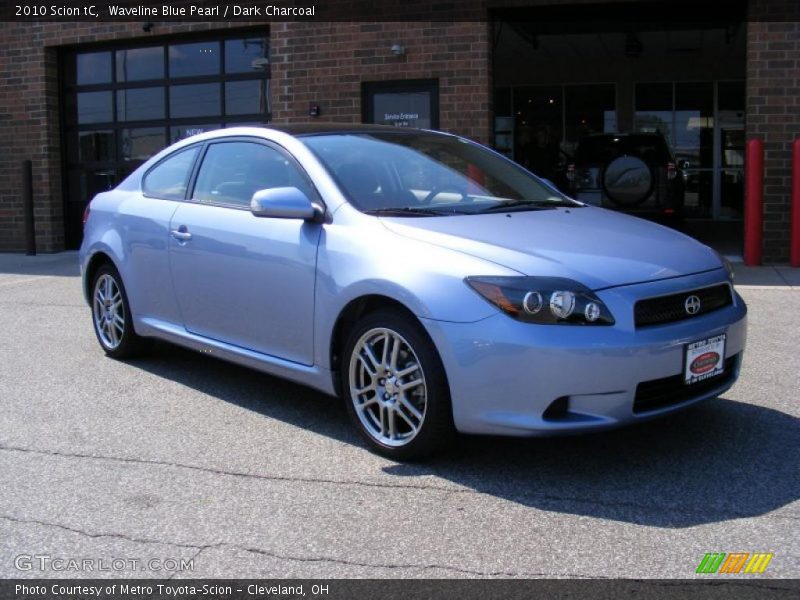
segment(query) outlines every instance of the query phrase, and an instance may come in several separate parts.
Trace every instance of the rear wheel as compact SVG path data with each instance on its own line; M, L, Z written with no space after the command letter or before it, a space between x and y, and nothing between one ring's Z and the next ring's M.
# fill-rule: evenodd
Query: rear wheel
M120 276L116 269L110 264L105 264L98 269L93 279L91 301L94 330L99 343L107 355L117 359L129 358L138 354L146 348L147 340L137 335L134 330L127 296Z
M440 449L452 439L454 431L448 387L441 361L433 345L422 328L414 319L397 311L380 310L366 316L353 328L345 344L341 373L343 390L351 419L371 448L388 457L401 460L411 460L425 457Z

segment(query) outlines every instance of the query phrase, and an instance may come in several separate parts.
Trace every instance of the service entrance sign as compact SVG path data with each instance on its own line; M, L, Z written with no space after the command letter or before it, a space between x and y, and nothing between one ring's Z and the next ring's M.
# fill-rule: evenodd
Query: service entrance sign
M427 129L437 129L439 125L438 80L401 80L399 81L375 82L363 84L363 122L368 123Z

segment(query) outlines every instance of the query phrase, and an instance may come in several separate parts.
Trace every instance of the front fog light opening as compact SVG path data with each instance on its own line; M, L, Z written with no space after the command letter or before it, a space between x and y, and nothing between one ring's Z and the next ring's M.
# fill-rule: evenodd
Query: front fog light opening
M575 294L568 291L554 291L551 296L549 305L552 313L556 318L566 319L573 313L576 301Z
M568 417L569 407L569 400L568 396L562 396L553 401L542 414L542 418L547 421L555 421L562 420Z

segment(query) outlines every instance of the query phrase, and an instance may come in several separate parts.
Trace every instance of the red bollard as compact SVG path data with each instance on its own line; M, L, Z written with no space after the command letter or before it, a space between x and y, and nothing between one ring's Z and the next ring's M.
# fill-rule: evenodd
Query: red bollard
M792 267L800 267L800 138L793 141L792 164L791 206L790 244L790 263Z
M744 241L744 263L748 266L760 265L762 260L763 208L764 154L763 140L757 138L753 138L746 141L745 172Z

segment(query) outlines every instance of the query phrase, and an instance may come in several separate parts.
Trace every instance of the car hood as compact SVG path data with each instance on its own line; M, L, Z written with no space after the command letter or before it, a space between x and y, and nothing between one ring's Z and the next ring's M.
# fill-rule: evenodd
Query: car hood
M526 275L565 277L576 280L595 290L604 288L676 277L722 268L721 260L712 249L672 229L616 212L592 207L578 207L528 211L424 218L382 217L381 221L390 231L406 237L449 248L496 263Z

